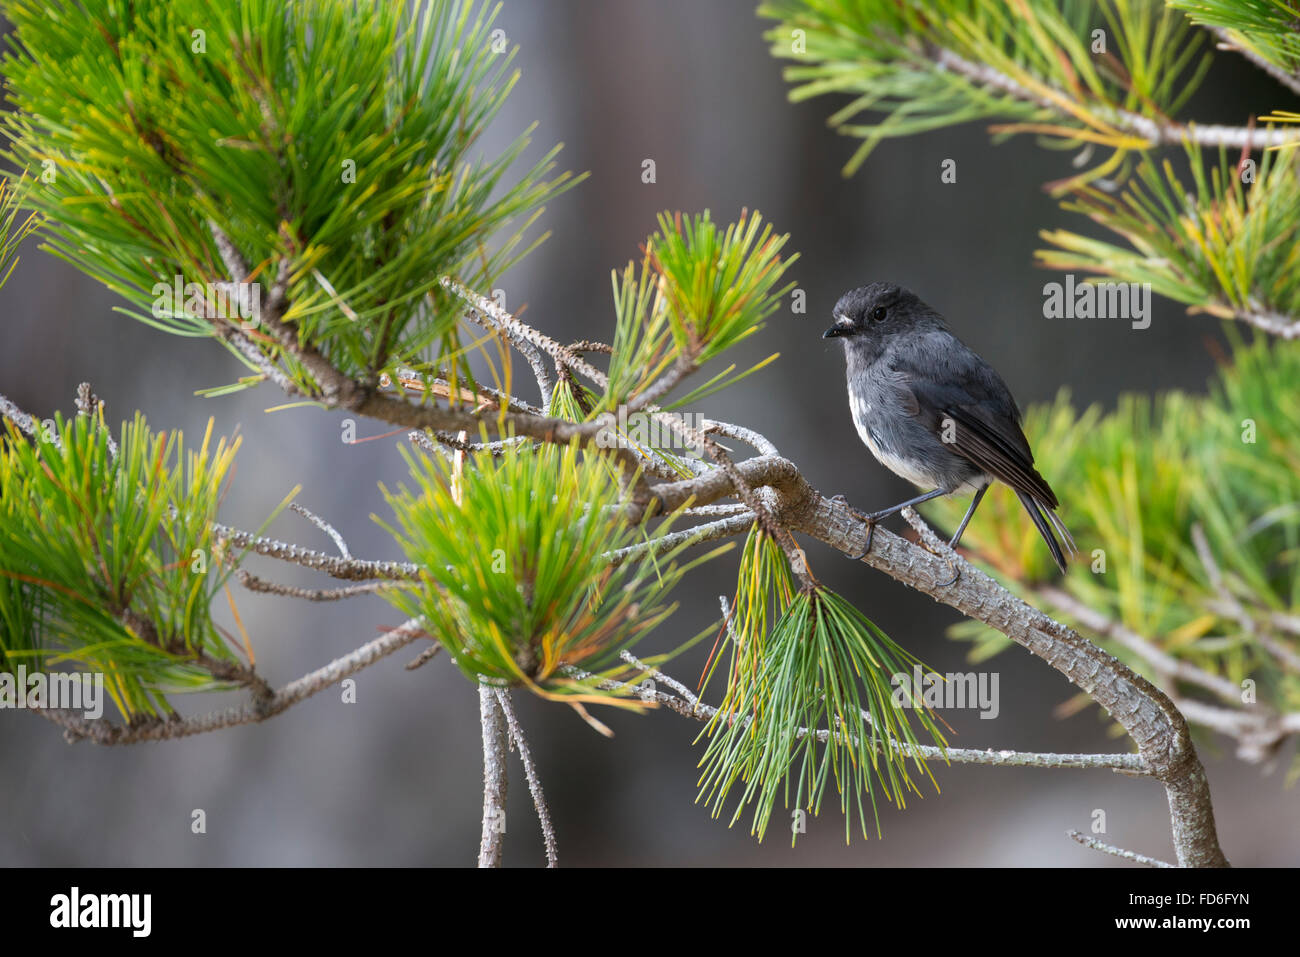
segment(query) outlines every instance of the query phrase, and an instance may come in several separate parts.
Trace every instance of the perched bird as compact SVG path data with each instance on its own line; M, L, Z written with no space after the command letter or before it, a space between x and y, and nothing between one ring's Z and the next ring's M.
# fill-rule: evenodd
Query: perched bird
M865 554L876 522L905 508L947 494L974 492L973 500L949 544L955 548L991 482L998 479L1013 488L1061 570L1066 570L1066 559L1053 525L1072 552L1077 550L1068 530L1055 512L1060 503L1049 485L1034 468L1032 452L1021 428L1021 414L1004 381L990 365L952 334L939 314L905 287L878 282L851 291L842 296L833 310L835 322L823 335L844 340L850 410L859 436L878 461L898 475L928 492L891 508L861 516L870 525Z

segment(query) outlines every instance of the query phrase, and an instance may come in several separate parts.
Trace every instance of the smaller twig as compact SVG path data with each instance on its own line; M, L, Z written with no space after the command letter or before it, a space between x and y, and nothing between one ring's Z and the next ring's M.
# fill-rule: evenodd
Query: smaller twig
M247 531L213 522L213 535L230 545L283 561L320 571L340 580L360 581L374 579L403 580L418 580L420 567L412 563L341 558L297 545L259 536Z
M748 444L763 455L780 456L779 450L767 437L754 430L734 424L711 420L704 420L704 429L706 433L717 434L736 439Z
M237 574L241 585L250 591L321 602L333 601L370 594L374 594L384 589L394 587L391 581L374 581L333 589L313 589L265 580L242 569L238 569Z
M1212 586L1220 597L1222 607L1226 607L1228 615L1237 621L1244 635L1257 643L1276 658L1284 669L1300 674L1300 655L1257 626L1255 619L1228 586L1217 563L1214 558L1201 525L1197 523L1192 526L1191 532L1195 548Z
M4 395L0 393L0 415L11 420L24 433L31 436L36 436L42 427L41 422L35 417L24 411ZM57 434L52 433L50 438L56 448L62 449L61 441Z
M1202 146L1239 147L1251 141L1258 147L1289 146L1300 140L1300 133L1288 130L1259 130L1218 125L1182 124L1163 117L1154 117L1104 104L1097 104L1092 110L1097 118L1113 129L1144 139L1152 146L1170 143L1187 142ZM928 43L925 54L942 70L960 76L992 93L1004 94L1023 102L1030 102L1060 114L1063 97L1049 95L1056 91L1030 89L996 67L965 58L949 49Z
M962 566L968 566L966 559L939 537L936 533L911 506L901 509L901 515L916 532L923 547L938 557L950 563L954 576L954 582Z
M87 739L102 745L128 744L143 741L177 739L237 725L260 722L280 713L303 700L357 672L425 635L420 619L411 619L351 652L291 682L261 701L186 718L155 719L124 726L101 720L91 721L73 712L63 710L33 709L43 717L65 728L68 741Z
M694 517L723 517L744 514L750 514L747 506L742 503L726 503L709 505L687 508L681 512L681 516Z
M1244 635L1253 640L1275 657L1284 668L1300 674L1300 656L1269 634L1259 629L1255 620L1244 605L1228 586L1210 548L1202 526L1197 522L1190 530L1196 552L1206 572L1209 582L1221 599L1214 607L1215 613L1226 614L1236 620Z
M331 537L343 558L348 560L352 558L345 541L339 532L331 525L323 519L298 503L290 503L289 507L294 511L303 516Z
M76 400L75 400L79 415L89 417L97 424L101 426L104 432L110 456L116 459L118 452L118 447L111 431L103 421L101 416L103 404L99 397L92 392L89 382L81 382L78 387Z
M288 289L291 273L291 260L287 255L277 260L276 275L268 292L267 301L262 312L268 313L274 318L278 319L287 300ZM280 235L284 236L283 228Z
M549 415L554 386L547 368L540 352L534 344L511 330L497 323L490 314L482 310L475 308L466 312L467 319L490 331L499 333L524 356L532 369L542 400L542 415Z
M658 669L650 667L626 650L619 653L622 660L650 674L653 679L661 681L670 687L691 705L696 708L699 704L698 699L685 685ZM725 598L723 598L724 614L726 614Z
M507 335L513 343L517 340L529 343L548 352L551 356L603 387L609 383L606 375L585 361L572 350L522 322L506 311L493 299L476 294L453 277L447 276L440 279L442 286L490 321Z
M1071 830L1066 833L1078 843L1086 847L1152 867L1161 868L1174 868L1175 865L1167 862L1110 845L1099 841L1075 830Z
M420 653L421 654L404 666L407 671L415 670L423 666L436 657L442 647L441 643L435 641L431 646Z
M233 242L214 220L208 220L209 231L213 237L218 253L226 272L234 282L242 282L246 280L249 274L249 269L245 259Z
M1270 624L1279 629L1295 635L1300 635L1300 616L1279 612L1270 612L1268 615L1268 620Z
M412 430L407 433L407 437L410 442L419 446L427 451L444 455L448 454L446 449L431 439L427 433L421 430Z
M572 351L579 354L591 352L609 355L613 355L613 346L600 342L589 340L579 340L570 344L567 348Z
M683 380L696 370L695 364L683 358L679 357L671 368L642 392L630 398L628 404L629 413L646 409L654 405L671 391Z
M445 276L439 281L443 287L466 303L488 321L523 352L522 342L544 349L555 360L587 377L602 388L608 385L608 377L574 352L553 339L525 324L506 311L494 300L474 293L453 277ZM650 490L646 478L646 467L642 456L629 449L621 448L616 450L615 457L626 466L625 475L633 474L631 469L636 469L632 497L634 506L640 510L650 498ZM545 393L545 407L549 410L550 390Z
M1211 586L1225 603L1231 608L1231 616L1235 619L1245 635L1253 637L1256 631L1255 624L1241 603L1226 585L1221 571L1213 555L1200 522L1193 524L1190 531L1195 549Z
M439 431L435 433L435 437L439 443L449 449L463 453L485 451L491 452L494 457L500 457L508 447L512 446L532 444L536 441L526 436L519 436L488 442L469 442L457 435Z
M433 377L427 381L416 371L412 369L398 368L396 386L387 372L381 375L379 382L381 388L400 388L406 392L444 394L449 397L456 394L450 381L445 376ZM473 393L480 399L489 399L496 407L540 416L544 414L541 408L495 388L478 382ZM459 391L468 392L462 385Z
M754 513L754 518L783 551L795 576L806 589L817 584L805 555L788 528L776 519L771 510L749 484L736 464L722 447L709 436L674 416L660 412L652 407L650 411L656 419L695 447L704 451L715 464L718 471L730 481L732 494Z
M972 764L1005 767L1031 767L1061 769L1108 769L1127 774L1150 775L1150 771L1141 755L1133 753L1098 754L1022 752L1006 750L942 748L933 745L905 744L890 736L887 741L874 741L876 748L888 746L906 758L945 761L957 764ZM695 700L688 700L668 692L642 688L614 679L600 677L568 666L563 673L577 680L594 680L594 687L609 691L626 691L645 700L652 700L683 716L702 721L708 721L718 714L719 709ZM827 742L833 734L829 729L811 729L802 726L795 731L795 738L812 736L820 742ZM644 664L632 659L639 667L649 670ZM665 683L672 687L676 682L666 678ZM835 733L836 740L843 740L843 735ZM752 720L747 716L739 720L746 721Z
M292 332L279 321L286 302L291 269L290 259L286 256L278 260L275 276L257 316L258 324L270 330L281 347L299 360L313 366L316 373L321 372L321 362L311 362L309 352L299 347ZM227 322L214 325L213 334L234 348L288 395L293 396L306 395L279 365L271 360L236 324ZM247 261L231 239L213 220L208 220L208 227L229 280L218 285L237 285L246 282L250 273Z
M1219 707L1191 699L1176 698L1175 702L1189 723L1212 729L1232 738L1237 742L1236 754L1238 758L1249 763L1259 763L1271 760L1288 737L1300 733L1300 712L1278 714L1266 709L1243 711Z
M629 560L652 554L657 555L670 550L697 536L696 544L745 533L755 521L753 513L747 510L743 513L687 529L673 532L650 541L607 552L603 556L612 567Z
M260 348L232 323L216 324L213 328L216 336L230 345L253 364L261 373L289 396L303 396L302 391L290 378L280 366L270 360Z
M1289 72L1235 41L1228 29L1221 27L1209 27L1208 29L1220 40L1217 48L1236 52L1280 83L1289 88L1293 93L1300 94L1300 75ZM1293 21L1292 29L1296 29Z
M479 868L494 868L500 866L503 852L507 790L507 775L506 758L508 735L503 710L497 699L494 687L484 682L479 683L480 715L483 751L484 781L481 838L478 862Z
M496 688L496 697L506 720L510 738L519 753L542 831L548 868L558 868L558 853L556 837L548 806L546 802L538 774L506 689Z
M1300 655L1288 647L1271 634L1264 631L1256 631L1253 636L1255 641L1276 658L1283 668L1294 673L1300 673Z
M1085 627L1104 637L1109 637L1149 662L1153 668L1172 677L1209 690L1224 701L1240 704L1242 690L1232 682L1210 673L1186 661L1171 656L1145 638L1080 601L1064 590L1053 586L1039 586L1036 592L1063 612L1077 620Z

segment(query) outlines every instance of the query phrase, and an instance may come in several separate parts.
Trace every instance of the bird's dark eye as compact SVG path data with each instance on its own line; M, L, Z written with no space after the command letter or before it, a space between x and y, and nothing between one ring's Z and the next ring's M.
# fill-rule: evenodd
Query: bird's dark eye
M881 306L877 306L871 310L870 315L871 320L878 322L884 319L886 316L887 311L885 307Z

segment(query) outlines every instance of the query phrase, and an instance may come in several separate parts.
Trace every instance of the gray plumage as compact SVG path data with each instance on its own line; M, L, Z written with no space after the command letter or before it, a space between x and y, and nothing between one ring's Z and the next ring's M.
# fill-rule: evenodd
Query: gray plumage
M998 479L1014 489L1049 548L1057 565L1064 571L1066 558L1043 512L1074 551L1074 542L1054 511L1059 505L1056 495L1034 467L1032 452L1021 428L1021 414L1005 382L993 368L950 332L941 316L909 290L893 284L875 283L847 292L834 307L835 323L824 336L842 338L845 347L850 408L857 431L874 456L891 471L933 494L976 492L976 497L952 541L955 546L989 483ZM876 514L880 517L902 506Z

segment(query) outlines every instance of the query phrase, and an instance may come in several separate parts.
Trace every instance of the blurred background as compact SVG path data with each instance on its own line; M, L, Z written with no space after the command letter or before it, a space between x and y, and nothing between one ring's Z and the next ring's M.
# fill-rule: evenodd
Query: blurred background
M792 105L751 0L507 0L497 24L519 45L523 77L484 144L491 151L536 121L532 158L562 141L561 165L591 176L553 204L541 221L554 235L504 280L507 306L558 340L608 339L612 324L609 271L636 257L660 210L709 210L723 223L758 208L802 255L790 275L807 294L807 314L777 313L736 361L781 353L779 362L692 410L760 429L826 494L842 493L861 510L881 509L915 493L869 458L849 421L840 343L819 338L841 293L875 279L902 282L942 312L959 335L1000 370L1023 406L1047 400L1066 387L1078 402L1111 406L1122 391L1202 390L1215 365L1209 345L1223 339L1217 321L1157 299L1151 328L1134 332L1126 321L1043 319L1043 284L1062 278L1031 266L1040 229L1080 225L1040 189L1071 171L1068 154L1044 152L1025 137L994 147L980 125L882 144L852 180L839 172L857 144L826 129L835 100ZM402 668L422 644L360 673L354 705L332 688L269 722L179 741L114 748L65 743L58 728L27 713L0 712L0 865L470 865L476 860L481 812L481 760L476 691L444 657L413 673ZM599 737L568 708L514 693L555 821L562 865L834 865L1131 866L1074 845L1065 830L1089 830L1096 809L1106 812L1106 841L1171 860L1167 802L1159 784L1102 771L936 768L941 793L880 814L884 838L846 842L834 794L792 851L779 812L763 845L748 834L749 815L730 829L695 800L700 726L668 712L634 715L600 709L615 738ZM201 399L194 390L231 381L245 370L216 343L167 336L114 312L114 295L30 243L6 291L0 391L40 418L72 410L77 383L90 380L115 423L141 409L154 427L201 434L207 419L244 440L223 520L251 529L298 483L298 501L334 523L357 556L391 559L398 551L370 516L389 514L376 485L403 479L397 436L345 446L340 415L307 408L267 413L283 399L271 386L225 398ZM1056 751L1128 751L1095 707L1061 720L1052 714L1075 690L1051 668L1016 647L977 667L966 662L967 646L943 637L958 613L814 542L805 543L816 573L937 671L997 671L1002 709L994 721L972 710L944 712L954 746ZM1235 866L1293 865L1300 861L1300 795L1283 781L1294 744L1272 769L1238 763L1226 742L1201 737L1223 848ZM235 591L263 675L278 686L367 641L402 617L377 598L321 605ZM1223 53L1187 113L1202 122L1243 124L1249 115L1298 104L1238 57ZM717 618L718 595L733 593L736 555L727 555L677 591L682 607L640 649L666 651ZM543 865L542 841L517 757L512 757L506 865ZM324 534L289 512L271 528L274 536L330 551ZM708 650L706 641L668 669L693 686ZM328 581L291 566L259 564L270 578L320 586ZM172 699L185 714L229 704L220 695ZM1070 476L1050 474L1066 521L1070 519ZM191 834L193 810L206 811L207 833ZM387 431L383 423L359 422L359 439ZM943 160L956 160L957 182L940 182ZM644 160L655 160L656 183L642 183Z

